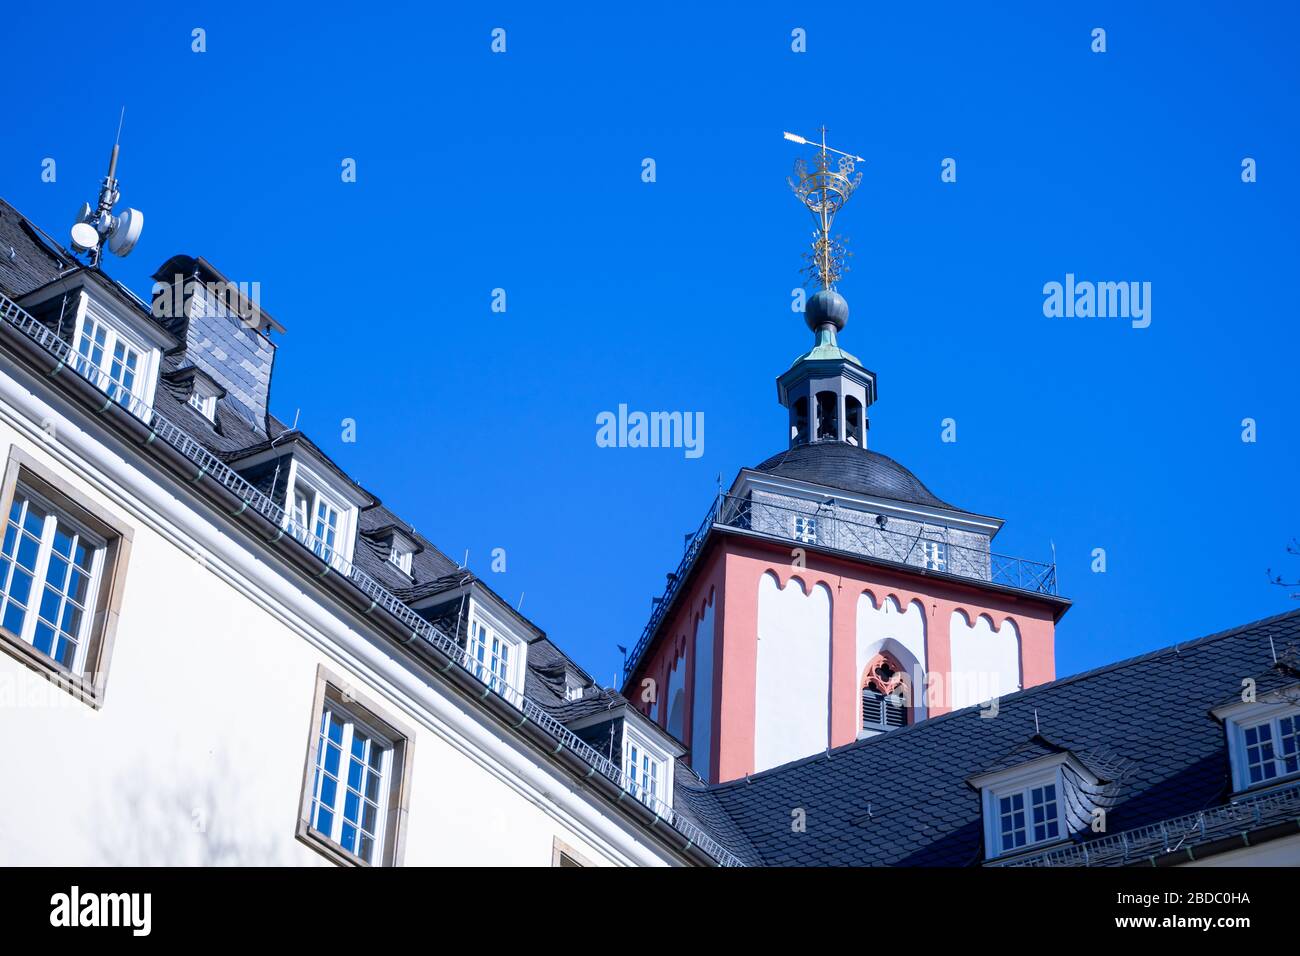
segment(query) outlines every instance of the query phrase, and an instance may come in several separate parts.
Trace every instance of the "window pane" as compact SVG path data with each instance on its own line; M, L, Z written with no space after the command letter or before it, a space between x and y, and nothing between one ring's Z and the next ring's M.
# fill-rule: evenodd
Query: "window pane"
M7 630L14 634L21 634L25 620L25 614L21 606L17 604L11 603L6 608L2 619L0 619L0 624Z
M330 740L335 743L341 745L343 733L343 724L337 715L331 713L329 716L329 728L328 735Z
M1021 847L1027 842L1027 836L1025 828L1024 798L1020 792L999 799L1001 841L1002 849L1007 850Z
M34 571L39 550L39 539L24 534L19 541L16 558L19 565L29 571Z
M1243 734L1246 750L1248 774L1250 782L1255 783L1275 777L1278 773L1274 757L1272 727L1269 723L1245 728Z
M1059 830L1055 784L1033 789L1032 794L1034 833L1034 840L1037 842L1058 837Z
M134 388L139 356L135 351L119 340L114 346L112 363L109 372L110 382L107 389L109 394L124 404L128 403Z
M355 851L357 831L354 825L345 821L342 826L342 830L340 840L340 844L345 849L351 852Z
M340 748L330 743L325 746L324 761L324 767L327 773L336 777L340 771L341 753Z
M59 591L52 587L47 586L42 597L40 609L40 616L47 622L53 625L59 621L62 597Z
M83 324L82 334L78 346L78 350L81 355L97 366L102 364L104 347L106 343L106 330L88 318Z
M39 651L47 655L52 656L55 634L54 630L49 625L42 621L38 621L35 630L33 637L33 646Z
M1279 720L1279 758L1282 763L1282 772L1288 774L1300 772L1300 717L1292 716Z
M327 774L322 778L320 799L321 805L332 808L335 805L337 797L337 783L335 779Z
M74 666L77 643L66 634L60 632L55 650L51 656L64 666L70 668Z

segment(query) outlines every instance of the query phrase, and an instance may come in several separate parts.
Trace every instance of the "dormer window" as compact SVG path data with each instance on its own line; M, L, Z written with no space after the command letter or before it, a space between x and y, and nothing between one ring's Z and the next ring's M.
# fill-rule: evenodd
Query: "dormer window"
M972 777L967 781L981 792L986 858L990 859L1061 841L1091 825L1096 807L1113 798L1116 780L1099 778L1079 757L1039 737L1034 737L1000 761L1003 767Z
M623 788L658 815L667 816L672 808L676 760L686 752L683 746L625 700L620 700L617 706L588 715L566 724L578 737L609 758L621 771Z
M623 766L627 790L657 813L666 813L670 803L670 797L672 756L654 743L629 720L624 722L623 747Z
M473 621L471 625L469 649L469 654L474 672L479 678L499 692L503 692L512 685L512 644L498 632L479 621Z
M1002 853L1017 849L1032 843L1042 843L1059 837L1060 829L1056 783L1048 783L1041 786L1019 789L998 797L999 846Z
M64 359L67 365L137 417L152 406L162 352L176 347L178 342L143 306L109 278L94 271L76 270L20 299L19 304L66 339L70 349Z
M373 504L373 499L337 472L311 448L294 439L288 439L284 444L241 460L235 466L239 473L255 482L264 481L274 489L273 496L285 508L282 521L285 532L304 544L319 558L337 571L346 572L353 555L355 532L361 507Z
M572 674L565 673L565 688L564 697L566 701L573 701L582 699L584 695L584 687L582 681Z
M475 676L494 690L517 703L522 687L527 645L503 626L501 622L476 600L470 604L467 648L468 667Z
M1292 716L1268 720L1242 729L1247 773L1251 784L1300 772L1300 718Z
M342 509L328 496L303 480L295 482L291 515L291 532L311 548L316 555L328 563L333 561L338 553Z
M1215 711L1224 720L1235 791L1241 791L1300 775L1300 697L1293 688L1289 693L1274 693L1254 701L1234 704Z
M218 395L211 385L197 377L193 381L191 391L186 403L196 410L210 423L215 423Z
M379 526L361 531L380 551L387 563L410 578L414 577L414 556L423 550L423 546L416 537L413 529L393 524Z
M83 372L92 376L92 380L113 399L124 405L129 405L132 398L142 398L139 379L145 365L142 356L144 349L104 321L87 314L81 320L77 338L77 351L84 361Z
M409 549L403 548L394 542L390 548L388 561L408 576L412 574L413 552Z

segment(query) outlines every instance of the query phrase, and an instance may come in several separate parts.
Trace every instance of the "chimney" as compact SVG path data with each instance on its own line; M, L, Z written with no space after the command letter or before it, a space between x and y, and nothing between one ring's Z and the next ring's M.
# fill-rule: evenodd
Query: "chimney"
M167 261L154 275L152 314L185 345L181 368L193 366L203 370L226 390L225 405L246 419L259 432L264 433L276 345L270 339L271 332L284 333L283 327L260 308L260 283L234 283L204 259L177 254Z

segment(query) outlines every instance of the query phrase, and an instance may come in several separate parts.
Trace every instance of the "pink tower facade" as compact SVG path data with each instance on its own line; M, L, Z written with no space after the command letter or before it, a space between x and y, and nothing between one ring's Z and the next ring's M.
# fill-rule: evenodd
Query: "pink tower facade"
M789 448L752 469L742 469L695 536L628 662L623 693L687 749L690 766L709 783L732 780L964 707L997 708L999 697L1055 679L1054 627L1070 603L1056 594L1055 566L997 554L991 545L1003 521L956 507L938 498L904 466L866 447L867 409L876 399L876 375L839 347L836 338L847 318L847 305L837 293L826 290L810 298L805 315L817 342L777 380L779 399L789 412Z

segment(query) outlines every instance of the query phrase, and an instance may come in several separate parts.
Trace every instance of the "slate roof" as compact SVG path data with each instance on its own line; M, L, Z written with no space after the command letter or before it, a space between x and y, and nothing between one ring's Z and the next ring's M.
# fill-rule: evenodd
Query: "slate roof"
M859 494L940 508L959 510L936 496L908 469L881 453L844 442L820 441L795 446L769 458L756 466L754 470Z
M49 240L12 206L0 198L0 288L6 289L12 297L19 297L57 278L62 271L78 265L69 255Z
M1208 711L1226 700L1239 699L1243 678L1254 677L1260 694L1300 682L1298 673L1274 666L1271 638L1279 655L1300 642L1300 610L1284 614L1002 697L997 717L982 718L978 707L964 709L709 789L711 798L757 854L757 862L769 865L979 865L984 858L980 799L967 778L1006 764L1002 758L1020 748L1027 760L1065 747L1103 775L1120 768L1116 799L1107 819L1111 834L1227 803L1232 792L1224 729ZM792 832L792 810L806 812L806 833ZM744 844L731 849L744 857Z
M376 503L362 509L352 562L399 598L408 602L433 597L472 581L486 585L439 550L429 539L372 496ZM223 399L216 403L216 422L210 422L187 402L192 384L188 371L194 368L182 349L164 355L154 402L156 409L225 462L233 464L274 447L284 447L287 455L290 442L301 442L335 468L344 479L363 487L303 434L268 414L264 422L251 422ZM16 299L55 280L62 273L80 264L4 200L0 199L0 290ZM580 668L543 637L544 644L531 644L525 694L540 696L539 703L564 715L562 719L573 719L585 709L599 706L603 690ZM564 701L562 677L558 700L547 696L545 679L533 671L562 661L590 685L587 699L575 702ZM373 532L397 526L417 544L409 576L388 561L388 546ZM283 478L272 484L275 473L273 466L252 482L283 505ZM463 641L461 622L450 620L448 633Z

